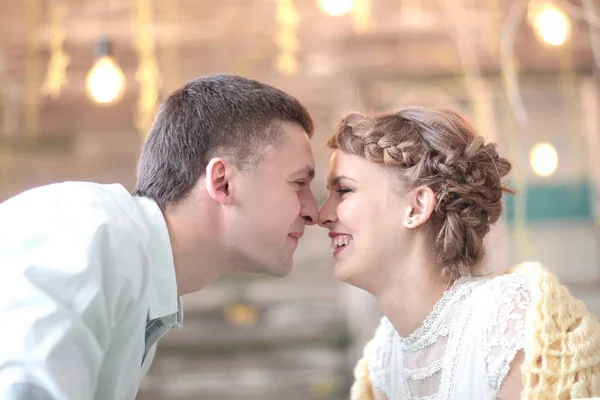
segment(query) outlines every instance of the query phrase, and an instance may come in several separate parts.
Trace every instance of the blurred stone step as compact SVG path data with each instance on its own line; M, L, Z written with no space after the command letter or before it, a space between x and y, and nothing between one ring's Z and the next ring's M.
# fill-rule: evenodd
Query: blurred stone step
M333 345L345 340L347 336L346 319L337 304L330 301L305 299L301 301L283 301L249 305L250 309L245 312L254 313L246 325L239 325L226 318L225 305L204 310L194 310L184 313L184 329L180 331L172 331L161 340L160 345L165 348L186 348L209 352L238 350L246 348L285 346L308 342L326 342Z
M304 347L304 348L267 351L208 354L200 356L181 353L159 351L152 367L142 385L138 400L178 400L217 399L222 400L245 399L272 399L299 400L322 399L347 399L350 375L345 352L324 347Z

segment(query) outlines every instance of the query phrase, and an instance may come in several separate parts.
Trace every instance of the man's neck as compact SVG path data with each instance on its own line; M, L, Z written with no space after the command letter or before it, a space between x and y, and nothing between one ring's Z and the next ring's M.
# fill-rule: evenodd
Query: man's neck
M171 239L178 292L178 297L203 289L228 271L225 270L227 264L223 258L224 250L218 239L219 235L215 226L211 222L211 217L201 218L194 217L190 219L187 215L175 212L165 212L165 218ZM195 223L201 219L205 223Z

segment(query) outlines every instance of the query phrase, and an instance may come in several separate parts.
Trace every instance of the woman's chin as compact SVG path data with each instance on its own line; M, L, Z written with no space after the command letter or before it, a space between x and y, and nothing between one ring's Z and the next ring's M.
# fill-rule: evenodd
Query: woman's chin
M334 271L334 275L336 279L342 282L350 284L356 286L356 275L353 266L347 260L341 261L337 260L335 264Z

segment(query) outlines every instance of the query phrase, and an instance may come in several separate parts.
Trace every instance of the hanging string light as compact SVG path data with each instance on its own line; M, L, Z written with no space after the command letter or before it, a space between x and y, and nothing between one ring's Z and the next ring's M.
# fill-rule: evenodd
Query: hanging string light
M535 30L540 39L547 44L553 46L560 46L564 44L570 35L571 31L571 22L568 16L558 7L552 1L546 0L533 0L530 2L528 15L529 21Z
M5 140L9 133L7 127L7 122L6 118L8 114L8 110L6 106L4 97L7 91L3 85L5 84L4 75L4 61L2 52L0 48L0 87L4 88L3 92L0 95L0 186L8 182L10 178L11 166L10 155L5 146Z
M85 84L89 95L96 103L103 104L110 104L118 102L123 96L125 88L125 75L117 63L114 57L111 43L108 38L104 38L99 41L96 50L96 61L94 65L87 75Z
M513 213L514 213L512 230L517 243L516 254L518 259L531 259L535 257L536 250L531 239L530 231L527 226L527 208L528 194L527 187L528 183L526 174L520 173L515 173L511 180L511 188L517 191L519 195L514 197L513 206ZM512 106L509 99L507 97L503 103L503 112L501 112L503 131L506 137L505 142L507 145L508 155L514 158L520 153L520 140L519 131L522 129L516 117L510 113Z
M69 57L64 50L64 44L66 36L66 30L64 24L64 17L66 14L66 8L64 4L59 4L58 0L52 0L49 6L50 24L51 28L50 39L50 58L46 75L42 88L42 93L53 98L60 97L61 89L67 82L66 72L70 61Z
M2 138L7 134L6 130L5 109L5 98L7 91L4 86L5 82L4 75L4 63L2 49L0 49L0 85L4 90L0 94L0 144L2 144ZM0 146L0 158L1 156L1 148ZM0 175L2 174L0 170Z
M506 94L513 116L520 127L523 128L527 126L529 122L528 114L521 96L518 74L518 66L514 50L514 44L518 29L524 16L526 15L529 0L514 0L510 5L507 15L501 26L500 47L500 63L502 74L502 79Z
M370 29L371 25L371 0L354 0L352 7L352 14L354 26L355 33L363 33Z
M154 38L153 23L153 9L151 0L132 0L134 5L136 34L135 45L138 57L138 67L136 73L136 78L140 86L136 119L136 126L140 134L145 137L152 124L158 102L161 79L156 53L156 43Z
M41 7L40 0L25 0L26 16L27 43L26 50L26 96L24 104L25 123L25 127L24 131L27 136L32 136L38 134L38 125L40 93L43 77L42 66L42 62L38 38L38 30L40 25L42 12Z
M598 109L600 109L600 95L598 85L594 82L594 78L589 77L583 79L581 83L580 93L581 99L580 103L582 108L582 130L585 140L585 148L587 149L588 171L588 175L593 186L596 194L593 198L594 205L593 209L594 217L594 225L600 229L600 165L597 161L600 157L600 137L598 133L600 130L600 118L598 115Z
M488 140L492 140L495 136L495 117L493 109L493 97L489 86L482 77L480 65L473 38L466 29L467 23L467 17L464 11L450 4L444 0L438 0L444 14L448 16L450 21L454 21L449 32L455 43L458 55L463 68L464 82L469 98L474 120L477 127L488 136Z
M283 75L292 75L296 74L298 70L297 53L299 49L299 42L297 37L298 23L299 17L293 0L277 0L277 30L275 36L275 42L279 48L279 52L276 58L276 67Z
M321 9L331 16L340 16L348 14L352 10L355 0L318 0L318 3Z
M163 36L162 46L159 45L159 59L161 60L162 74L162 85L161 90L165 90L171 92L177 89L182 84L181 71L181 59L179 50L178 31L180 24L180 0L167 0L169 1L156 2L156 7L162 7L156 9L156 16L161 19L161 23L168 27Z
M557 168L558 164L558 156L555 148L551 143L542 142L533 146L530 152L530 163L533 170L538 176L545 177L549 177L553 175Z

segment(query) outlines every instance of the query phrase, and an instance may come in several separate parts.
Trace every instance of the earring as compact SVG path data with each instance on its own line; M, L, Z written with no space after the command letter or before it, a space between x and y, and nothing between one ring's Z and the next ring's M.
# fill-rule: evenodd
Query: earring
M408 223L406 224L410 224L409 225L413 223L413 219L412 218L408 218L406 222Z

